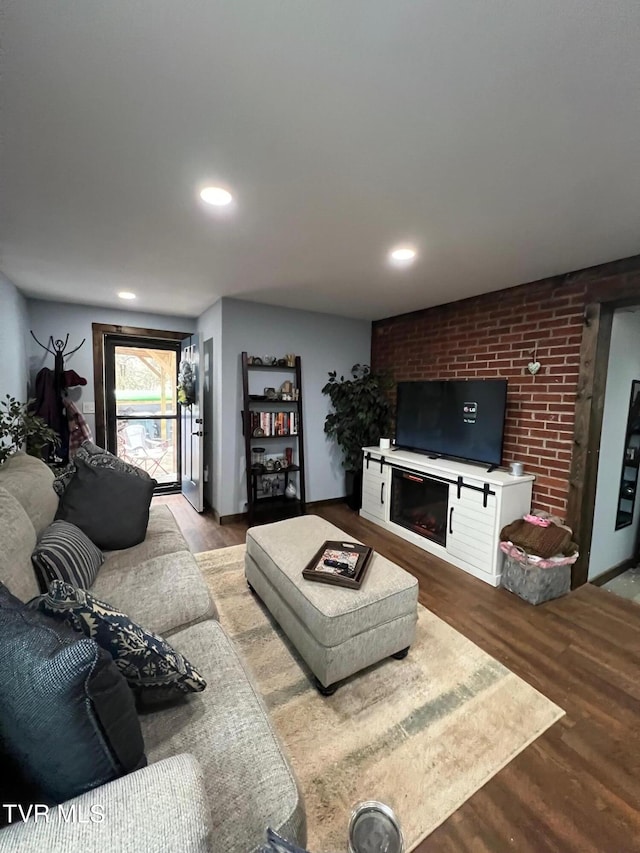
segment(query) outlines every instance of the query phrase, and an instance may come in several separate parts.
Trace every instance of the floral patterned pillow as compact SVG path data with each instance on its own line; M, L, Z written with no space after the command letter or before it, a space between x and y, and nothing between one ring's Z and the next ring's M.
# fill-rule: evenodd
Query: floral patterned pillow
M141 704L154 704L170 701L187 693L204 691L207 682L192 665L164 639L142 628L121 612L96 598L88 592L61 581L52 581L48 592L31 600L29 606L66 623L76 630L97 642L99 646L110 653L117 667L134 691Z

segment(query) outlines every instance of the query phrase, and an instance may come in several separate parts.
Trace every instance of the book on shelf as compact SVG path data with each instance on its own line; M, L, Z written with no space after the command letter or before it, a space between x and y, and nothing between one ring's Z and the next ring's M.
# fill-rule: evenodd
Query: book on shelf
M253 437L258 429L262 430L262 436L268 437L275 436L286 436L298 434L298 416L297 412L280 412L250 411L250 433Z

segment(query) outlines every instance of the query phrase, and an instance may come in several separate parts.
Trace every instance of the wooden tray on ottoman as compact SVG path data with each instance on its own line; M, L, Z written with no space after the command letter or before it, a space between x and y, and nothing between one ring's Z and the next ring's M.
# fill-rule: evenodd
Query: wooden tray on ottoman
M357 543L335 540L326 540L302 572L304 578L308 580L356 589L361 587L373 552L373 548Z

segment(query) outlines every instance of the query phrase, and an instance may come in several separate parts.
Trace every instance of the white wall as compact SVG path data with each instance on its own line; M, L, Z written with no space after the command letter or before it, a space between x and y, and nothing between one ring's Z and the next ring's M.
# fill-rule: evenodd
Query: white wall
M632 380L640 380L640 312L621 310L614 313L606 387L595 505L593 534L588 576L590 580L633 556L640 517L640 493L636 499L633 524L619 530L615 530L627 420Z
M222 302L222 361L220 427L222 456L217 481L214 485L215 507L221 516L244 511L246 499L244 444L241 429L242 394L240 356L244 349L250 354L281 357L288 353L295 353L302 357L303 409L305 437L306 491L307 502L342 497L345 493L341 455L333 441L329 441L324 433L324 421L329 408L329 399L320 392L331 370L347 374L354 363L370 363L371 325L368 321L348 319L332 315L289 309L225 298ZM292 374L267 373L260 375L256 372L252 377L251 393L261 393L265 386L278 386ZM292 444L290 440L283 439L283 445Z
M28 368L27 343L28 331L27 304L25 298L10 281L0 274L0 397L3 398L8 394L25 403L28 395Z
M65 368L74 370L87 380L87 385L72 390L71 395L76 403L94 401L92 334L92 323L109 324L192 333L197 329L195 319L142 313L128 310L111 309L42 300L28 300L27 304L30 328L42 343L46 345L50 335L63 340L69 332L69 349L73 349L85 338L85 344L65 362ZM30 347L29 369L32 382L39 370L45 366L53 368L53 357L41 349L29 336ZM95 436L95 424L93 415L86 414L86 418Z

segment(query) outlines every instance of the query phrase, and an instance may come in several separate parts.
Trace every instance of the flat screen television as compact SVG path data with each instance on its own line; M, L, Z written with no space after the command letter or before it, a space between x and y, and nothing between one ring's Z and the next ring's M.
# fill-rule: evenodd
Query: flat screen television
M455 380L399 382L397 390L396 446L439 456L453 457L495 466L501 464L502 456L507 390L507 381L503 379Z

